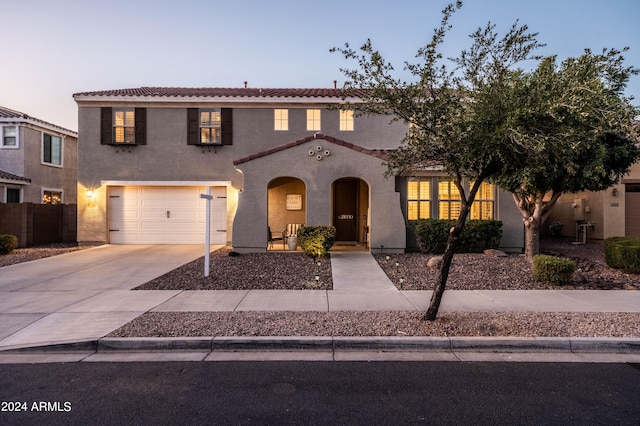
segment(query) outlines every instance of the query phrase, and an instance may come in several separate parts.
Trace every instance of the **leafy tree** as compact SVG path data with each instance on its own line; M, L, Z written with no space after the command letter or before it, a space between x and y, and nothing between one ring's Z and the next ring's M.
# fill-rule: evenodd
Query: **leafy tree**
M424 166L439 167L451 177L461 196L460 215L450 231L439 274L425 319L432 320L436 318L454 254L459 250L461 234L470 209L482 182L495 176L508 166L524 162L523 147L511 143L509 129L510 114L517 100L513 95L514 66L522 61L537 58L531 54L540 45L536 39L537 34L530 34L526 26L513 25L504 36L500 37L491 23L472 34L473 43L470 49L462 52L459 58L453 60L453 67L448 67L440 50L446 34L452 28L449 22L454 12L463 6L460 1L444 8L441 23L428 44L417 51L415 63L406 62L404 67L411 77L410 82L394 77L394 69L373 46L370 39L356 51L347 44L342 48L331 49L343 54L346 59L358 63L355 69L341 69L347 78L344 88L347 97L352 90L363 102L345 107L355 109L360 114L389 114L392 120L403 120L410 123L409 131L401 147L390 154L387 175L402 175ZM467 194L462 184L465 179L472 183Z
M514 74L514 101L509 124L508 136L514 144L522 147L528 161L524 163L518 162L503 169L491 180L512 193L516 204L522 215L525 227L525 257L530 260L539 252L539 230L561 194L603 190L617 183L640 157L633 119L640 113L622 93L631 75L638 74L638 69L623 66L624 59L620 51L610 49L596 55L587 49L581 57L565 59L559 66L555 57L545 58L533 72Z

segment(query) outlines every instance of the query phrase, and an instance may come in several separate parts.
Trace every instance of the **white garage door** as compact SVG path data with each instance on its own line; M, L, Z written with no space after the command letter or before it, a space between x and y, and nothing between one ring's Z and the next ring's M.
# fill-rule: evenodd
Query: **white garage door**
M115 244L195 244L204 243L206 228L206 200L199 196L206 191L205 187L146 187L142 186L128 187L112 186L109 191L109 225L110 243ZM213 198L211 202L211 244L226 244L226 187L212 187L211 192Z

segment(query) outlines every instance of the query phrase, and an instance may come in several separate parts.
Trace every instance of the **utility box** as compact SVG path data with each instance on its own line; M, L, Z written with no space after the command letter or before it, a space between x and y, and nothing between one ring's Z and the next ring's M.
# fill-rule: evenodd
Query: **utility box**
M585 200L583 199L574 199L572 203L572 205L574 212L574 220L577 221L585 221Z

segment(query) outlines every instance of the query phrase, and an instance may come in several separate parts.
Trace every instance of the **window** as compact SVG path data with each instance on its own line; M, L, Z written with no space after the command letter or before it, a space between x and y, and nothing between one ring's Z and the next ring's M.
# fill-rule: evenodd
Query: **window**
M101 138L100 143L104 145L146 145L146 108L119 108L103 107L101 110Z
M340 131L353 131L354 129L354 119L353 110L340 110Z
M114 110L113 119L114 117L114 142L117 144L125 143L130 144L135 144L135 112L132 108L127 110Z
M49 190L43 190L42 203L45 204L60 204L62 201L62 193L61 191Z
M62 141L61 137L43 133L42 154L42 162L46 164L61 166L62 164Z
M232 109L228 108L209 108L205 109L191 108L187 108L187 143L190 145L204 146L209 145L232 145Z
M19 148L18 141L18 126L1 126L2 134L1 147L6 148Z
M9 203L20 203L21 194L21 190L17 188L6 188L6 202Z
M274 130L279 131L288 131L288 109L274 109Z
M200 110L200 144L221 144L221 116L220 109L210 109L208 110Z
M495 190L494 186L486 182L483 182L480 187L471 208L470 219L477 220L490 220L494 219L494 212Z
M431 180L420 180L416 179L408 181L407 208L407 217L409 221L414 221L420 219L426 219L431 217Z
M442 179L438 183L438 194L439 202L438 200L439 219L457 219L459 215L461 206L460 197L460 193L452 180Z
M307 131L317 131L321 130L321 109L307 109Z

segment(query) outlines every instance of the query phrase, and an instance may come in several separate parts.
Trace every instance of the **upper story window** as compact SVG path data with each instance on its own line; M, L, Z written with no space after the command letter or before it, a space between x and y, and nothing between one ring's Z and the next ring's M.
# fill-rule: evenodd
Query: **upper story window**
M221 144L221 114L220 109L201 109L199 114L200 118L199 129L200 127L200 144Z
M307 131L321 131L321 109L307 109Z
M7 126L0 126L1 130L1 135L2 139L0 142L0 147L5 148L19 148L18 139L18 127L14 125Z
M101 110L101 144L108 145L146 145L146 108L119 108L103 107Z
M340 131L354 131L354 117L353 110L340 110Z
M288 109L274 109L274 130L279 131L288 131Z
M427 219L431 217L431 179L413 179L408 181L407 194L407 219L410 221L421 219Z
M128 109L122 110L116 109L113 111L114 143L118 144L122 143L133 144L135 143L135 109Z
M63 152L63 146L61 137L43 133L42 142L42 163L58 166L62 166Z
M205 108L201 109L195 108L187 108L187 143L190 145L232 145L232 108Z
M483 220L490 220L494 219L495 186L483 181L480 187L471 208L470 219Z

